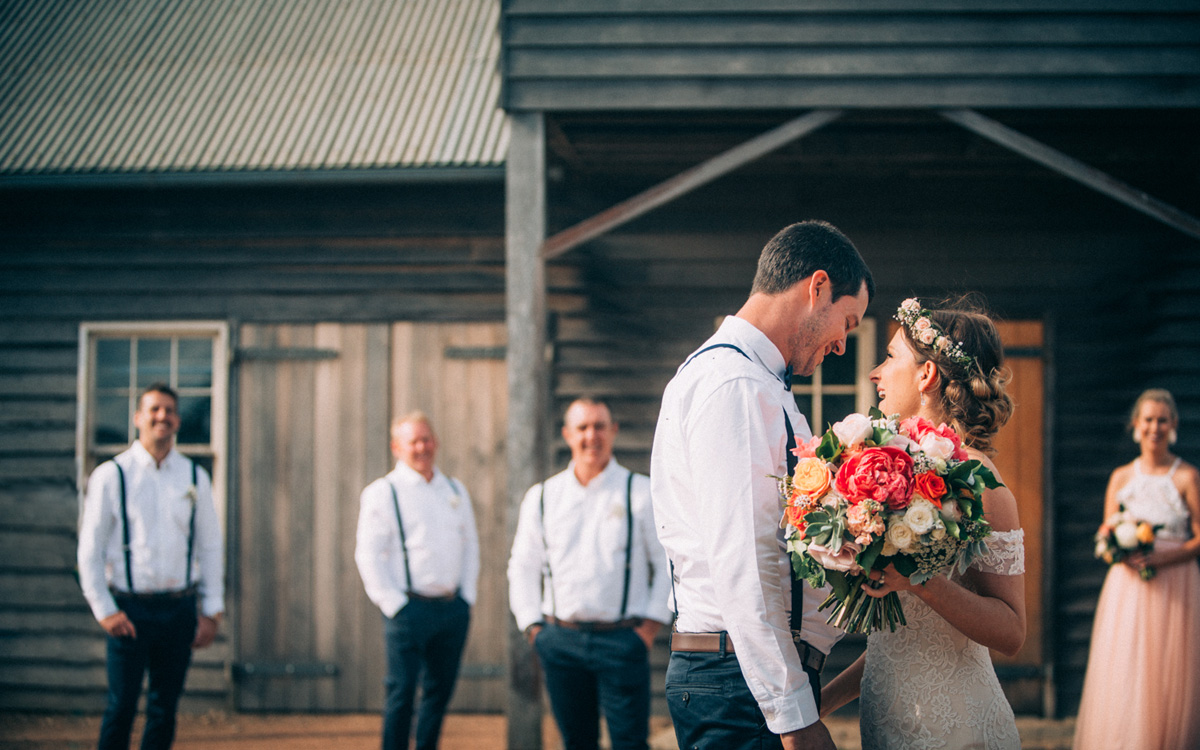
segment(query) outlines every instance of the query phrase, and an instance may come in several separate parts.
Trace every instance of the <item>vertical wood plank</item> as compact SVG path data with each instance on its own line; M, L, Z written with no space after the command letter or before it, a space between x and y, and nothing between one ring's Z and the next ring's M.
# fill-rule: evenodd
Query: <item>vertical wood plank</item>
M546 132L544 113L510 113L510 146L506 164L506 299L508 342L507 363L509 417L507 431L508 488L507 540L514 537L522 492L544 476L546 463L546 438L544 431L546 406L544 349L546 338L545 295L545 265L538 251L545 238L546 222L545 148ZM532 651L513 623L508 629L508 747L512 750L540 750L542 745L540 681Z
M344 503L358 509L357 495L342 497L341 474L338 464L338 447L342 439L336 424L340 407L337 396L341 386L341 365L339 360L325 360L317 364L314 375L314 392L311 430L313 434L312 472L314 497L312 534L313 540L313 614L314 657L320 662L337 663L336 647L340 613L338 570L342 551L337 540L339 510ZM336 705L341 676L335 679L320 679L315 687L314 700L317 708L331 711ZM338 349L340 345L340 325L318 324L314 332L314 346L326 349Z

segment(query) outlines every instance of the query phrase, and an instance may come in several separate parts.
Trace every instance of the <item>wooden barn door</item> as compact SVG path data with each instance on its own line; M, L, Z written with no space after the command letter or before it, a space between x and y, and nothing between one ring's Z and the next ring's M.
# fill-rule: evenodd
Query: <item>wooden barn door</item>
M480 592L454 706L461 710L499 710L503 705L503 648L507 611L504 595L505 517L503 442L507 416L502 324L245 325L240 330L235 564L230 572L237 659L234 668L238 709L274 711L376 711L381 709L384 656L381 615L366 597L353 559L359 494L367 483L391 470L388 433L391 416L420 408L429 415L442 444L437 461L443 470L462 479L471 493L481 537L483 561Z
M1014 415L997 436L995 464L1016 497L1024 536L1026 563L1025 585L1027 616L1027 637L1021 651L1012 658L993 652L992 656L1010 701L1019 713L1041 713L1049 688L1048 654L1045 645L1044 619L1045 525L1044 492L1045 371L1043 325L1040 321L1001 322L998 327L1005 347L1007 365L1013 373L1009 391L1016 404Z

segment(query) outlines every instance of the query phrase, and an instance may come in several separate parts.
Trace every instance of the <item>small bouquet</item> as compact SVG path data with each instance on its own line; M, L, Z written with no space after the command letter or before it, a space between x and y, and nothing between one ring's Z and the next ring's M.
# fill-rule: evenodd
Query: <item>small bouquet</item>
M819 609L832 608L827 621L851 633L866 633L906 623L899 598L894 591L879 600L861 591L870 571L892 564L916 586L955 566L961 572L986 549L983 540L992 530L984 518L981 498L985 489L1001 486L991 471L979 461L968 459L960 439L946 424L936 427L924 418L910 418L900 422L872 408L869 415L852 414L794 451L799 459L791 476L778 480L785 510L783 520L794 577L819 588L829 583L833 591Z
M1103 560L1110 566L1121 562L1134 553L1147 554L1153 550L1157 532L1163 527L1135 517L1120 504L1118 512L1111 515L1100 527L1095 536L1095 557ZM1148 581L1156 575L1154 567L1146 566L1139 571L1141 578Z

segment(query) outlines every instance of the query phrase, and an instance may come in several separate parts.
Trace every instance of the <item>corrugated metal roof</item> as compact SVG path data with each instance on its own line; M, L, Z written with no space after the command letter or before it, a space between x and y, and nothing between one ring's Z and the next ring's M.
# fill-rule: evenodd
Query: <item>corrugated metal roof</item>
M508 123L499 105L499 0L0 0L0 175L326 170L421 167L495 167L503 164L508 144Z

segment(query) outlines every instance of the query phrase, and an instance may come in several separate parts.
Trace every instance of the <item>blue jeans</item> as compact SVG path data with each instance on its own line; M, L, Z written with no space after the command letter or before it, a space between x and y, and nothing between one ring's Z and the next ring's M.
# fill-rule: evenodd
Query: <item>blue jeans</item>
M385 642L387 655L386 688L382 744L384 750L407 750L414 710L416 688L420 678L422 694L416 728L416 750L434 750L437 746L446 709L453 692L469 627L470 607L460 596L448 601L437 601L412 599L392 618L384 617Z
M607 631L581 631L548 624L539 633L534 644L542 667L553 714L563 737L565 750L596 750L599 742L599 710L603 710L613 750L646 750L647 743L650 700L649 689L649 659L645 644L631 627Z
M666 676L666 697L680 750L777 750L782 748L781 738L767 728L766 721L746 683L735 654L691 652L672 652ZM820 685L819 674L806 668L819 707Z
M146 722L141 743L142 750L165 750L172 745L176 726L176 712L190 663L197 624L196 601L194 595L179 598L150 600L119 597L118 604L136 628L136 638L108 636L107 641L107 670L108 684L107 705L102 721L98 746L100 750L128 750L132 726L136 713L144 676L149 674L146 708Z

